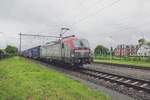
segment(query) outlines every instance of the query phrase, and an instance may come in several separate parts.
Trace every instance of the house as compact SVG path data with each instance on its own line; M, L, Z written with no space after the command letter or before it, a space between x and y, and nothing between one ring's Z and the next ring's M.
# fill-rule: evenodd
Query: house
M137 55L140 56L150 56L150 45L149 45L143 44L145 45L141 45L137 52Z
M122 45L118 45L115 49L114 52L114 56L136 56L139 46L137 45L130 45L120 44Z

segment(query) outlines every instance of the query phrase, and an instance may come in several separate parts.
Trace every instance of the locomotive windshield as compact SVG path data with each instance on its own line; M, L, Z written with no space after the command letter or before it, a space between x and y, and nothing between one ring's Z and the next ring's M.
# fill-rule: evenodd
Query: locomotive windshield
M77 39L79 40L75 40L75 47L85 47L89 48L89 44L87 40L85 39Z

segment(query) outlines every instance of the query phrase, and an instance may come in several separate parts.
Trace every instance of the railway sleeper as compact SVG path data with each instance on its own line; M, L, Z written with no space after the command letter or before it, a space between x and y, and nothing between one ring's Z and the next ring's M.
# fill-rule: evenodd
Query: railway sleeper
M118 80L113 80L110 78L103 77L92 74L87 72L81 71L82 73L93 77L94 78L99 78L99 79L103 78L103 79L108 81L108 80L112 82L116 82L117 84L126 86L127 87L135 89L140 91L140 90L144 91L148 93L150 93L150 88L144 87L138 86L140 85L135 85L130 83L126 83L122 81L119 81L124 79L122 78L121 78Z

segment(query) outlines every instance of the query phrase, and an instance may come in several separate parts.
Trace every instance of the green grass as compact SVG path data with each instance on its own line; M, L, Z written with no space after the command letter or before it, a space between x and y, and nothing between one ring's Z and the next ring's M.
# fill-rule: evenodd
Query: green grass
M124 57L126 56L120 57L116 56L112 56L111 59L114 60L128 61L142 62L145 62L150 63L150 57L144 57L134 56L130 56ZM97 55L95 55L95 59L108 60L110 60L110 55L103 56Z
M103 62L106 63L119 64L132 65L138 66L141 67L150 67L150 63L146 62L136 61L122 60L111 60L111 62L108 58L107 60L105 59L106 60L100 59L95 59L94 62L99 62L99 63Z
M69 78L67 75L60 73L54 70L49 69L46 67L39 64L37 64L29 60L23 58L17 57L12 57L14 58L10 58L3 60L0 61L0 100L110 100L110 97L99 91L92 90L92 89L79 82Z

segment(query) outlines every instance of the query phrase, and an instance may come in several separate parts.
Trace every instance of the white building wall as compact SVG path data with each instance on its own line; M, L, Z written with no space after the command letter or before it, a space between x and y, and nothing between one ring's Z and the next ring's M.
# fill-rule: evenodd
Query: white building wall
M137 54L139 56L150 56L150 46L146 45L143 45L138 49Z

